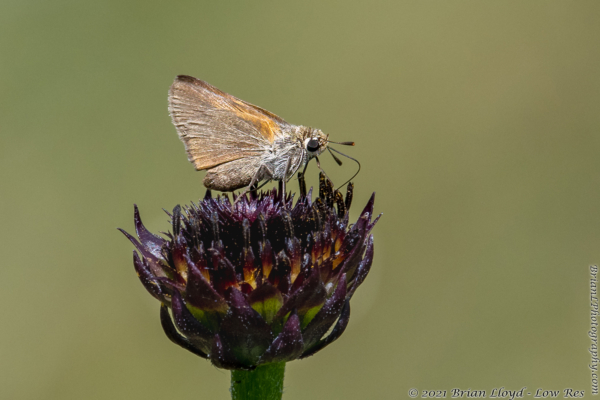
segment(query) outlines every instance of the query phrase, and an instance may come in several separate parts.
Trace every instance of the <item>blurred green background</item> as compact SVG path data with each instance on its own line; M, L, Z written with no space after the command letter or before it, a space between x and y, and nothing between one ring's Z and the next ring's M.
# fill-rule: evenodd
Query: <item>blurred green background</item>
M144 222L154 231L169 229L163 210L203 197L202 177L187 160L167 112L167 89L177 74L190 74L296 123L318 127L338 141L356 140L355 148L339 148L362 161L363 170L356 180L355 217L373 190L377 192L376 211L385 213L375 230L376 255L372 272L353 300L353 317L344 336L313 358L288 364L284 399L404 399L409 388L448 390L453 388L489 390L495 387L590 390L589 353L589 265L600 261L600 1L512 1L236 2L74 1L4 0L0 5L0 236L3 256L0 283L3 311L0 332L0 399L228 399L229 373L173 345L163 334L158 317L159 303L146 293L132 269L132 246L115 228L133 231L133 203L139 204ZM356 167L349 161L341 168L323 155L323 165L338 183L350 177ZM311 164L309 174L316 178L317 168Z

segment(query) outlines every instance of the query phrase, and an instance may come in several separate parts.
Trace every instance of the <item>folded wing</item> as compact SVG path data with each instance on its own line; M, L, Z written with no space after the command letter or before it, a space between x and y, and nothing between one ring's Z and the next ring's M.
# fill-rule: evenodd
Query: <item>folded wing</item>
M221 164L247 157L259 157L288 124L278 116L226 93L201 80L188 76L181 75L177 77L169 92L169 111L180 138L184 143L189 159L195 166L197 170L208 169Z

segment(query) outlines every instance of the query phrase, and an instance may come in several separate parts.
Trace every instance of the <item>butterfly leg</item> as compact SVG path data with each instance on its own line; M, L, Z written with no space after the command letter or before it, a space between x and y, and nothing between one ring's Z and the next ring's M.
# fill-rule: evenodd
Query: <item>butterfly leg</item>
M301 197L306 197L307 193L306 188L306 184L303 171L302 173L301 171L299 174L298 172L298 178L300 194Z
M264 164L262 164L257 171L253 177L250 183L237 197L234 202L234 207L237 202L240 199L249 192L256 191L260 187L256 187L256 184L260 181L265 179L268 181L265 184L273 178L273 172Z
M321 167L320 162L318 158L319 157L315 157L316 162L319 169L325 176L327 179L328 180L332 182L331 180L326 173Z
M285 179L282 179L281 196L281 200L285 205L286 193L286 183L288 179L288 173L290 169L291 163L291 156L287 161L285 169L284 178Z
M298 179L299 183L300 195L303 197L305 197L307 193L306 191L305 172L307 170L308 162L306 162L302 171L298 173Z

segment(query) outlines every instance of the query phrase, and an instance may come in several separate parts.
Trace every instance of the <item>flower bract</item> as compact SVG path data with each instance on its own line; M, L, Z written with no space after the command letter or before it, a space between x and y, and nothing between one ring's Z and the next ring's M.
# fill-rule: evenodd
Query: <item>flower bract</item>
M276 190L243 196L233 202L225 195L213 197L210 191L196 204L175 208L169 215L172 231L161 236L151 233L143 226L137 206L134 219L137 238L123 231L137 249L134 253L135 270L147 291L161 302L161 323L171 341L199 356L208 359L217 367L228 369L252 369L264 364L288 361L312 355L334 341L344 332L349 320L351 297L370 271L374 253L372 229L379 217L373 221L374 193L354 224L349 224L349 211L352 201L353 185L349 185L345 198L331 183L321 175L319 195L312 201L312 188L307 194L302 179L300 194L295 202L292 195Z

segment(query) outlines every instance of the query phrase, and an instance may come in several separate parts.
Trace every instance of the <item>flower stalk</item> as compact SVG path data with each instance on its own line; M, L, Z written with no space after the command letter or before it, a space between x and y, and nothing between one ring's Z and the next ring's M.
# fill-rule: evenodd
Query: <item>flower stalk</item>
M242 370L231 370L231 394L232 400L280 400L282 397L285 366L285 362L279 362L260 366L255 369L250 371Z

